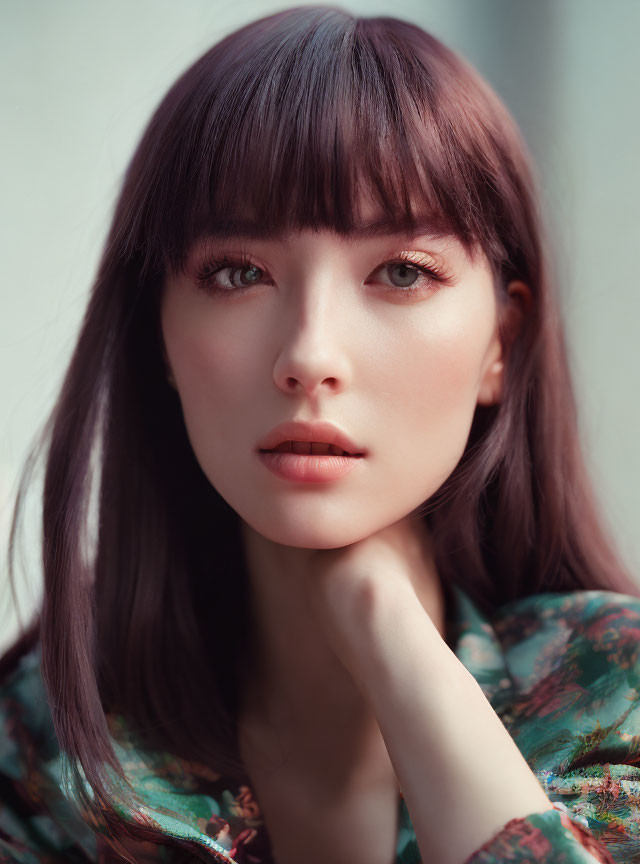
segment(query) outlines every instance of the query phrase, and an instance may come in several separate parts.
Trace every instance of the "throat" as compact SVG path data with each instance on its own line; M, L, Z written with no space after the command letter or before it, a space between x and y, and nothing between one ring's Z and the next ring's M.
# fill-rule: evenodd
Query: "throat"
M280 864L327 864L391 864L395 862L402 802L400 787L380 733L354 741L352 729L342 741L338 735L315 740L305 740L303 733L296 741L281 737L281 746L273 748L273 739L269 736L260 742L255 728L253 736L245 737L240 746L247 775L267 831L275 860Z
M350 703L331 703L327 697L320 708L303 704L296 709L289 704L279 705L270 700L268 713L264 705L251 700L246 703L239 719L239 737L244 750L241 754L247 766L264 773L275 773L284 768L320 785L326 782L330 788L337 788L360 777L366 782L374 782L394 776L387 750L374 714L359 692L355 690L355 699Z

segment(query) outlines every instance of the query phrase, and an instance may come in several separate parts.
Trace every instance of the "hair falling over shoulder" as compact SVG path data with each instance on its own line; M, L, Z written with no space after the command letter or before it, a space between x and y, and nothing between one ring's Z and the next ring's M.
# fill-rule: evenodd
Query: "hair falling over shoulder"
M436 218L471 252L480 248L492 264L499 309L511 278L526 281L533 297L523 329L508 351L504 398L498 406L478 406L462 460L419 513L428 523L442 582L456 582L484 609L536 592L599 588L637 595L640 591L619 560L596 503L583 458L566 347L530 158L514 120L486 82L460 57L420 27L391 17L358 18L336 6L294 7L249 23L219 41L182 74L156 108L127 168L76 345L58 399L23 473L10 538L10 578L23 499L37 456L46 458L43 498L43 602L30 630L39 632L43 676L61 749L68 755L79 800L117 835L112 806L116 791L108 768L123 776L109 739L108 712L122 712L146 742L226 773L241 770L237 747L235 682L251 638L245 565L237 516L205 478L189 445L177 395L166 381L159 324L159 304L165 273L182 269L193 241L214 224L219 228L250 209L265 231L325 227L347 234L359 221L352 204L364 190L385 217L407 227L424 212ZM87 530L95 508L95 537Z

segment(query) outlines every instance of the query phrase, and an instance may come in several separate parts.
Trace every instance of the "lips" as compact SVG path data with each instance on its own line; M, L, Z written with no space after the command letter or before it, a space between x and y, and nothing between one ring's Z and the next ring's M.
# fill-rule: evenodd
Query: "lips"
M321 442L291 441L281 442L278 446L264 451L267 452L275 452L292 453L310 455L325 455L348 456L356 458L361 458L361 454L353 454L333 444L329 444Z
M259 451L267 451L290 452L311 455L345 455L360 457L367 455L367 450L355 442L340 428L326 421L314 421L308 422L295 420L281 424L273 429L258 445Z

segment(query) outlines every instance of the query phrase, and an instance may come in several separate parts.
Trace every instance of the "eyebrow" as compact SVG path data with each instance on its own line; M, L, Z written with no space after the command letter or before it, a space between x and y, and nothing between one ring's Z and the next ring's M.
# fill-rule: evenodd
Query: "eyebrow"
M400 236L409 240L419 236L428 236L433 239L449 238L455 233L440 221L431 217L417 219L410 223L399 223L384 219L355 226L344 235L349 239L359 240L387 236ZM240 238L254 240L263 240L281 241L296 232L277 229L258 223L245 220L226 220L207 226L200 239L217 239Z

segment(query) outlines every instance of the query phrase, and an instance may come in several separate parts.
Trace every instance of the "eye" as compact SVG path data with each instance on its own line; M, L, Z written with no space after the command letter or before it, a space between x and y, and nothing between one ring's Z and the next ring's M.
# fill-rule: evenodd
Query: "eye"
M395 269L400 284L394 287L410 288L420 276L420 272L417 267L413 267L403 262L395 262L386 266L387 272L391 275Z
M374 272L384 271L391 280L391 285L387 285L387 290L395 294L412 296L424 291L435 290L443 284L449 285L453 283L450 273L446 273L438 267L432 258L417 252L403 252L396 258L386 262Z
M208 293L225 294L238 293L260 282L264 271L247 258L241 255L238 259L230 259L225 255L220 260L210 259L204 262L195 276L198 286ZM223 276L224 271L229 271L228 276Z
M385 285L385 291L402 296L413 296L426 291L432 291L444 284L453 284L450 274L443 272L430 257L418 252L402 252L395 258L388 260L376 268L373 274L384 273L391 281ZM207 259L200 267L195 275L195 280L199 288L209 294L232 296L242 293L257 284L273 284L272 280L265 277L265 271L244 255L232 259L225 255L220 259Z

